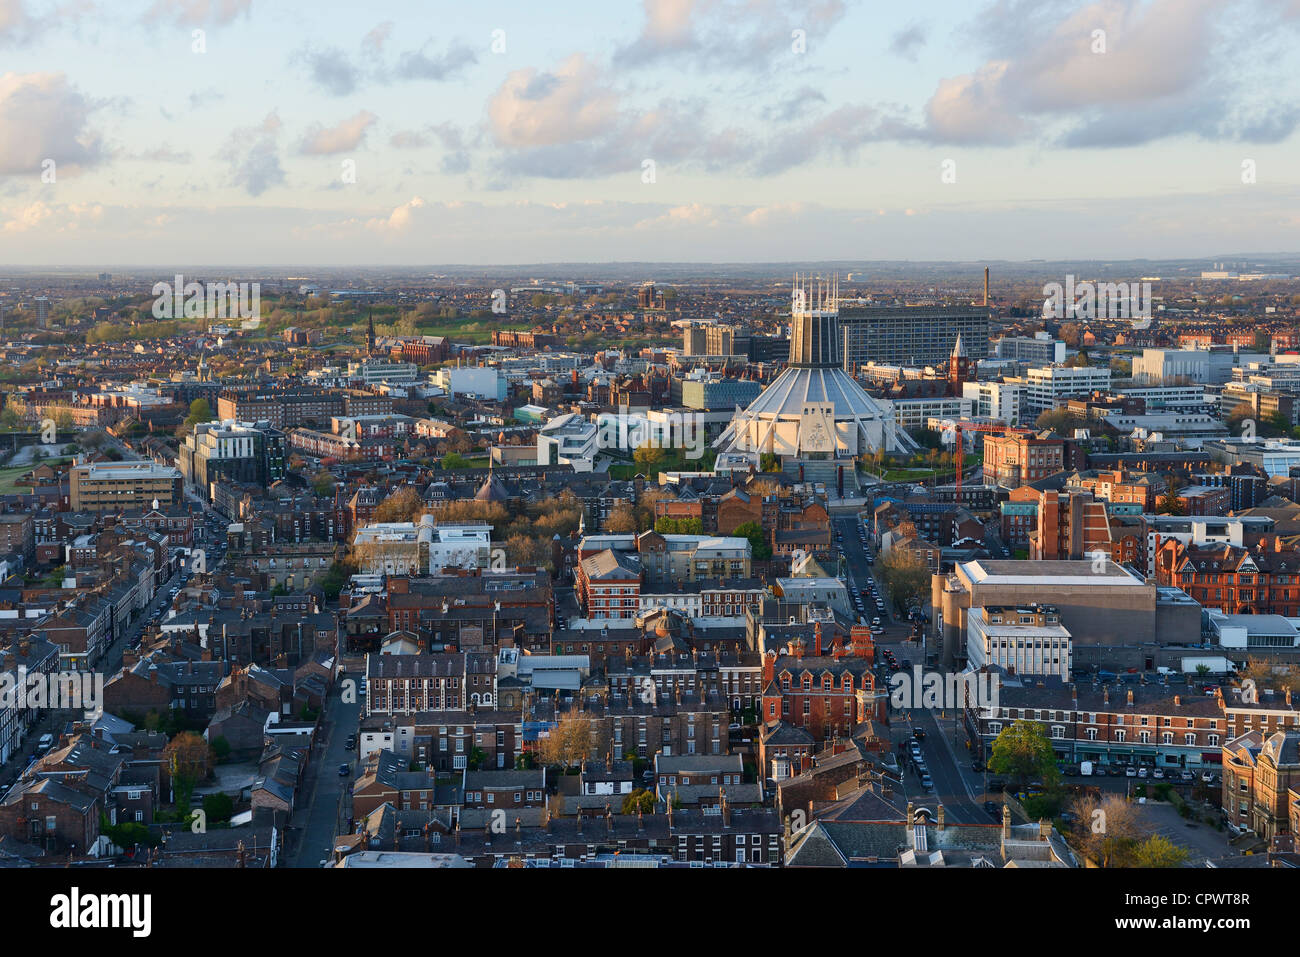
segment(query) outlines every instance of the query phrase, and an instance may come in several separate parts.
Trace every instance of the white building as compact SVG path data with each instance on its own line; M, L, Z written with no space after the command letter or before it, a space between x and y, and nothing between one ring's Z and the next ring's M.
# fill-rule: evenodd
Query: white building
M539 465L570 465L578 472L592 472L598 449L599 428L579 414L573 413L551 419L539 430L537 438L537 461Z
M971 416L975 417L1001 420L1009 425L1021 424L1025 385L1017 382L978 381L962 383L963 398L972 401Z
M1035 416L1064 404L1067 398L1090 395L1093 391L1107 391L1111 384L1111 374L1108 367L1072 367L1053 365L1030 368L1023 380L1025 387L1024 402L1025 414Z
M969 419L973 414L974 402L970 397L931 397L890 400L880 400L881 406L893 412L897 426L901 429L912 431L921 431L926 429L928 419L935 418Z
M1068 682L1071 674L1072 649L1070 632L1061 624L1057 610L1050 606L994 606L970 608L967 615L967 657L969 666L976 670L994 665L1018 676L1054 676Z
M498 369L485 367L444 367L435 371L431 377L431 381L451 397L464 396L474 398L502 401L506 398L508 389L506 376Z
M491 526L486 524L437 525L432 515L424 515L419 522L373 523L356 530L353 543L362 573L374 575L422 575L447 567L488 569L492 566Z

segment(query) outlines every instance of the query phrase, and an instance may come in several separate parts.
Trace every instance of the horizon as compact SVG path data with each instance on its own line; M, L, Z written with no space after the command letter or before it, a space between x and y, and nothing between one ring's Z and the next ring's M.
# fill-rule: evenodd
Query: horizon
M62 9L45 0L4 0L0 32L9 70L0 79L0 262L25 267L115 261L130 269L168 261L213 264L270 262L307 268L535 265L541 248L557 263L1098 260L1222 258L1213 248L1292 248L1300 226L1300 170L1295 166L1300 73L1289 53L1300 39L1300 6L1273 0L943 0L883 10L856 0L625 0L614 5L578 0L559 21L553 12L514 2L456 12L452 19L413 0L339 7L315 19L255 0L145 0ZM152 55L125 59L117 51L135 45Z

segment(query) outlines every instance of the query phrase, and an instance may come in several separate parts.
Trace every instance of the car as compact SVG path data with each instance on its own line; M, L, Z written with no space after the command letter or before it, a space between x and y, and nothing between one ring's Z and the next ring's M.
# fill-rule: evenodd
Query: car
M1124 772L1126 777L1138 777L1138 771L1136 767L1132 765L1126 767Z
M921 776L921 784L924 790L929 791L934 791L934 782L928 773L923 773Z
M920 727L913 727L912 732L913 738L919 741L924 740L926 733L924 729ZM906 662L904 664L906 667Z
M355 736L349 735L345 742L345 750L354 750L356 746L356 741Z
M985 765L981 761L977 759L972 762L971 766L973 771L977 772L977 773L985 771Z
M1213 773L1210 771L1203 771L1201 777L1202 781L1207 784L1212 782L1213 778Z
M351 766L347 763L339 765L338 773L340 777L345 777L351 774Z
M990 800L991 801L985 801L983 805L984 810L995 820L1000 820L1002 816L1002 812L1001 809L997 803Z
M1191 771L1185 769L1178 773L1179 779L1184 783L1193 783L1195 780L1195 774Z
M1147 766L1143 765L1138 769L1137 776L1140 778L1144 779L1148 777L1151 772Z
M1164 769L1157 767L1152 772L1152 776L1157 779L1161 779L1165 778L1165 773Z

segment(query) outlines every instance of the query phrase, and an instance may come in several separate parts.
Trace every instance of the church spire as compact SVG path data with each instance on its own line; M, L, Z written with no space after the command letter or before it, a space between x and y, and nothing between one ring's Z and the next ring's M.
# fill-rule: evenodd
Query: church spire
M367 356L373 356L375 353L376 344L375 329L373 319L373 309L370 309L368 315L367 340Z

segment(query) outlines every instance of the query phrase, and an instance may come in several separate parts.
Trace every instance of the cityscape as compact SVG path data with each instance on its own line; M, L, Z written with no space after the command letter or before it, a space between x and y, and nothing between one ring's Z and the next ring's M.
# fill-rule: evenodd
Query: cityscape
M1258 930L1300 854L1300 480L1300 259L1293 64L1265 84L1255 69L1300 31L1300 9L1270 0L932 3L889 13L847 0L647 0L546 11L512 3L437 13L400 0L304 17L307 5L240 0L167 0L63 9L0 1L0 41L14 57L0 90L0 666L0 870L32 885L36 924L152 936L187 900L165 871L240 872L262 895L331 893L346 869L374 888L409 871L496 870L780 872L931 871L1050 869L1089 899L1098 930ZM131 35L177 67L168 84L109 48Z

